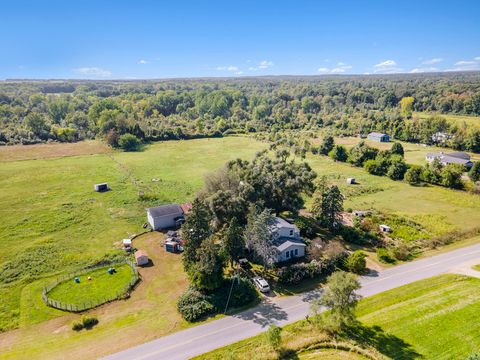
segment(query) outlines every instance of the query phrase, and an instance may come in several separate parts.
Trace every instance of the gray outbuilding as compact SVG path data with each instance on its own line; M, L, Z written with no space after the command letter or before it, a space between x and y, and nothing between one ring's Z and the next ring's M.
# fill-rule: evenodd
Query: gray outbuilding
M147 210L147 218L148 222L153 230L160 230L172 228L179 226L185 219L184 211L180 205L176 204L170 204L161 206L149 208Z

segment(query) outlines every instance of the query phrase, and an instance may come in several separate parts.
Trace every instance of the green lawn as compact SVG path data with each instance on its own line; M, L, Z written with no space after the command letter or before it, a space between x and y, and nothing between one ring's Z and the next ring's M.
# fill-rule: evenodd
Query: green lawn
M420 281L360 300L357 313L360 323L350 329L346 335L340 337L339 341L349 341L393 359L463 359L480 348L480 322L475 320L480 312L480 279L458 275L448 274ZM272 359L276 356L266 343L264 334L256 336L200 356L198 359L246 358L257 359ZM327 335L321 333L315 326L303 321L284 326L282 333L283 347L294 353L300 353L304 349L318 342L324 342L328 339ZM340 358L335 353L330 358Z
M310 154L306 157L314 170L321 174L326 175L329 181L338 185L346 198L344 207L356 210L364 210L371 209L400 217L405 220L411 220L420 225L422 231L418 232L422 236L426 232L431 236L442 235L454 231L464 231L476 229L480 223L480 195L476 195L463 191L453 190L437 186L428 186L422 187L412 186L402 181L394 181L386 177L370 175L362 168L354 167L346 163L335 162L328 157ZM346 177L354 177L359 184L353 185L346 184Z
M427 164L425 158L427 153L436 152L452 152L455 150L433 146L426 146L419 144L399 141L403 146L405 154L404 153L405 160L408 164L421 165ZM382 150L390 150L394 142L382 143L356 137L338 137L334 139L336 144L344 145L348 150L363 140L369 146ZM469 153L473 161L480 161L480 154ZM321 141L317 139L313 143L317 144ZM480 118L479 120L478 119L480 125Z
M438 114L443 117L448 121L458 126L467 128L471 127L475 127L480 129L480 117L478 116L457 115L445 114ZM435 114L427 113L417 112L413 114L420 119L424 119L429 117Z
M0 218L0 242L5 250L0 255L0 331L16 327L27 320L22 314L31 312L29 300L36 297L28 291L22 290L33 281L62 273L70 272L100 260L106 254L117 250L122 238L143 231L142 224L146 221L145 208L164 203L190 201L202 185L204 176L209 172L222 166L229 160L239 157L248 159L267 145L248 138L230 137L219 139L204 139L184 141L159 142L146 146L145 151L137 153L118 152L55 158L48 152L48 159L13 161L0 161ZM108 182L112 190L105 193L93 192L93 183ZM157 200L143 201L138 198L139 191L150 192L157 194ZM38 148L32 148L32 157L38 152ZM23 157L28 158L29 154L25 151ZM22 300L22 294L29 297Z
M87 303L101 304L123 293L128 285L133 279L134 273L131 267L127 263L120 266L114 266L115 272L111 274L107 272L109 267L100 268L78 276L80 282L76 283L73 278L62 282L56 286L48 293L48 297L53 300L67 304L81 305Z

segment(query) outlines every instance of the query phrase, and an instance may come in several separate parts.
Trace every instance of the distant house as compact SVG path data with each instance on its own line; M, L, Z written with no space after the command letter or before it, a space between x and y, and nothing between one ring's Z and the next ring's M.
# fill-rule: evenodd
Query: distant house
M161 206L149 208L147 210L147 218L148 222L153 230L161 230L176 227L180 225L185 219L185 215L184 211L180 205L176 204L170 204Z
M355 184L356 182L355 178L347 178L346 183L352 185L350 184Z
M431 136L431 140L435 143L445 143L452 138L452 135L448 133L444 132L436 132Z
M304 257L306 245L300 238L300 232L296 225L292 224L281 218L276 217L274 222L270 227L270 233L272 240L273 246L275 249L275 262L282 262L290 260L294 258Z
M135 257L136 264L139 266L143 266L148 264L149 263L149 259L147 253L143 250L137 250L134 255Z
M389 142L390 140L390 139L389 135L382 133L372 132L368 134L367 138L372 141L381 142Z
M458 152L446 153L440 152L438 153L427 153L426 157L426 161L430 163L436 159L438 159L442 165L455 164L459 164L463 165L468 169L472 167L473 163L471 160L470 155L464 152Z
M370 215L371 215L372 212L367 210L365 211L358 210L354 210L353 213L354 216L360 217L364 217Z

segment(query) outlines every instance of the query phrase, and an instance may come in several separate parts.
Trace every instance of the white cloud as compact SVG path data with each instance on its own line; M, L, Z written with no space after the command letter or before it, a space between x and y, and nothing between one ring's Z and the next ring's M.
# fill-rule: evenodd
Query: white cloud
M80 67L82 68L77 68L73 71L79 74L87 76L92 77L106 78L111 76L112 75L111 71L97 67Z
M422 73L431 72L435 72L439 71L439 69L434 67L422 67L418 68L415 68L410 71L410 73Z
M351 69L352 69L352 65L348 65L342 62L338 62L340 63L337 63L337 67L332 68L322 67L317 70L319 72L325 74L342 74L346 72Z
M243 74L243 71L237 71L233 74L238 75L239 75Z
M272 61L264 60L259 63L258 68L262 69L266 69L271 67L275 64Z
M392 67L397 65L397 63L393 60L388 60L384 61L373 66L376 68L387 68Z
M146 60L142 59L140 60L136 63L144 65L145 64L150 63Z
M396 62L393 60L388 60L384 61L374 65L374 73L379 73L388 74L399 73L403 71L403 69L398 67Z
M433 59L429 59L422 62L422 64L427 65L432 65L437 64L441 62L443 62L443 58L431 58Z
M461 60L463 61L459 61L454 64L456 66L467 66L476 64L476 61L471 61Z
M458 61L454 64L454 68L448 69L444 71L465 71L480 70L480 57L476 57L472 60L462 60Z
M236 66L230 65L228 66L220 66L216 67L216 70L221 71L238 72L239 70L240 69Z

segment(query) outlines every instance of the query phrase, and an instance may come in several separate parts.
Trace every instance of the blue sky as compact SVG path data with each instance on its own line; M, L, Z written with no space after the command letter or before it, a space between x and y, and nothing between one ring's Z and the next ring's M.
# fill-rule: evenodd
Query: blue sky
M166 1L76 0L51 1L0 0L0 78L77 78L108 79L299 74L305 75L387 73L461 70L480 70L480 1L377 1L373 0L303 1L227 1L190 1L174 0Z

